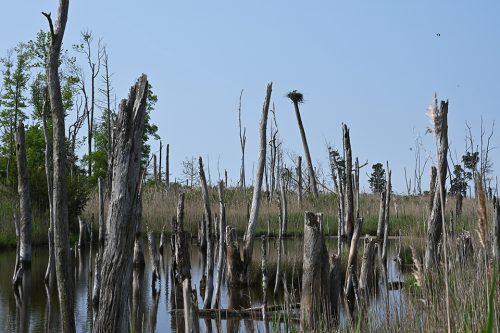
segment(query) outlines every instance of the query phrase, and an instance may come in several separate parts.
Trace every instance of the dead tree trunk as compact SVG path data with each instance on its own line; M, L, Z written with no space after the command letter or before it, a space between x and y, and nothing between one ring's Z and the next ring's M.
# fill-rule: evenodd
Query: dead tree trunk
M297 120L300 132L308 168L310 180L310 184L314 195L318 198L318 191L316 179L311 157L307 141L305 132L301 118L299 107L299 103L303 103L303 94L295 90L289 93L288 93L287 97L293 102L294 106L295 113Z
M122 100L116 124L115 136L116 140L116 147L113 153L115 161L111 196L107 218L107 224L109 231L103 257L101 273L102 281L99 297L100 303L99 310L93 326L93 332L129 332L129 301L132 283L132 260L135 225L141 215L140 206L142 188L140 166L143 143L142 139L146 106L148 81L146 75L142 75L134 86L130 89L128 100Z
M240 178L240 187L245 188L245 157L246 135L246 127L245 129L244 127L242 131L241 114L241 102L242 98L243 90L241 90L239 102L238 116L239 126L240 148L241 146L241 157Z
M70 247L69 240L66 177L66 166L65 110L63 105L59 73L60 53L68 15L69 0L60 0L56 24L54 27L50 14L44 13L49 23L51 39L48 53L47 80L52 115L53 135L53 208L55 250L54 248L58 290L60 306L62 327L62 332L75 332L73 292L73 282L70 270Z
M160 184L161 186L162 180L162 149L163 151L162 141L160 140L159 158L159 162L158 179L158 184Z
M359 176L360 168L359 161L357 157L356 156L355 162L354 175L355 203L355 214L354 214L356 219L360 217L359 209L360 191L359 179L360 175Z
M101 273L103 253L104 253L106 235L104 211L104 190L101 176L98 179L98 186L99 208L99 223L98 246L98 250L97 255L95 260L96 262L94 276L94 282L92 300L94 310L98 308L99 302L99 294L101 283Z
M302 157L298 155L297 162L297 167L296 171L297 177L297 186L298 204L300 209L302 209L303 203L303 191L302 182L303 184L302 177Z
M78 217L79 227L79 231L78 248L82 249L85 247L86 239L87 224L86 223L79 215Z
M362 260L361 271L359 281L359 287L366 299L370 295L372 290L375 285L375 278L374 274L375 272L375 268L376 248L377 238L373 237L367 236L364 241L364 252Z
M281 185L280 190L281 200L281 212L282 212L281 216L282 220L281 227L282 228L281 233L284 236L286 236L288 227L288 206L286 185L285 181L284 172L282 172L281 175Z
M329 293L331 310L330 313L333 320L332 325L338 325L339 321L339 306L341 291L341 259L340 255L331 254L330 258L329 287Z
M430 177L431 177L430 181L429 200L429 215L432 211L433 207L434 198L436 191L436 186L437 170L435 166L431 166L431 173Z
M48 238L49 256L47 268L45 276L45 282L51 291L55 281L55 266L54 243L54 237L53 200L53 182L52 143L49 132L47 121L47 117L50 113L50 102L47 88L46 87L43 107L42 118L45 146L45 167L47 182L49 209L49 221Z
M348 259L344 291L346 302L346 304L351 322L351 324L355 322L354 312L357 298L357 289L358 285L357 278L357 271L356 267L357 261L357 247L358 241L362 230L363 218L358 219L354 229L353 236L350 245L350 249Z
M380 242L383 238L383 236L385 225L385 220L386 198L386 191L382 191L380 194L379 216L378 220L377 233L377 238Z
M447 164L448 142L448 124L447 120L448 108L448 102L441 101L440 108L437 107L437 100L435 100L431 110L434 122L434 130L437 141L438 157L437 180L436 190L434 195L433 206L428 222L427 237L425 255L425 261L424 265L426 270L434 268L439 262L439 246L441 242L442 232L443 227L442 212L446 207L442 207L442 201L445 203L444 199L446 194L445 189L445 184L448 166Z
M379 247L381 246L382 250L381 251L381 255L382 263L387 271L387 246L388 234L388 230L390 215L390 207L392 187L391 175L392 173L387 166L388 173L388 177L386 185L386 196L385 207L384 228L384 232L383 236L382 243Z
M344 123L343 128L343 134L345 154L345 187L346 207L345 218L347 238L347 244L350 244L351 240L353 236L354 228L354 210L353 193L352 170L352 153L350 141L349 128Z
M32 213L31 200L29 186L29 181L26 154L25 133L24 124L19 122L16 133L16 155L18 174L18 189L20 204L20 212L19 235L19 265L16 269L23 269L30 266L32 257L32 246L31 242L32 226Z
M266 149L267 141L266 139L267 123L269 108L272 90L272 83L268 83L267 88L266 97L263 106L262 115L260 123L260 134L259 155L256 172L254 183L253 197L247 229L244 238L244 254L243 258L244 266L244 275L246 276L247 271L252 259L253 245L259 214L260 200L263 176L265 161L266 163Z
M220 180L218 189L219 197L220 214L219 225L219 246L218 259L216 268L217 274L217 278L215 288L215 294L213 303L212 308L218 308L220 304L221 300L221 296L222 276L224 272L225 244L226 219L225 214L224 189L223 182Z
M157 158L156 154L153 154L153 179L156 184L158 180L157 165Z
M497 260L498 265L500 266L500 206L499 199L495 196L493 201L494 207L494 238L494 242L493 240L494 247L493 251Z
M304 247L302 288L301 299L301 331L312 330L318 327L324 313L330 309L330 301L329 296L330 292L329 285L329 273L330 275L328 253L324 239L322 228L322 214L316 214L309 212L305 212L304 235Z
M170 172L170 166L169 162L170 152L170 148L169 150L170 145L168 144L167 143L166 150L166 156L165 173L165 180L167 189L169 188L170 182L169 178Z
M199 166L200 180L202 187L202 191L204 206L204 215L206 223L207 254L206 255L206 285L204 301L204 309L210 308L212 302L213 294L213 281L214 259L213 250L214 252L213 239L213 235L212 231L213 227L211 210L210 205L210 201L206 179L203 164L202 158L199 156Z

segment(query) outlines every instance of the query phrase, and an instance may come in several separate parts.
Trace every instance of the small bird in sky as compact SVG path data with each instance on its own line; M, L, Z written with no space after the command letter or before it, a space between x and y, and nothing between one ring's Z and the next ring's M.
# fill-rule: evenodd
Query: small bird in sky
M439 33L437 33L436 36L439 37L442 35Z

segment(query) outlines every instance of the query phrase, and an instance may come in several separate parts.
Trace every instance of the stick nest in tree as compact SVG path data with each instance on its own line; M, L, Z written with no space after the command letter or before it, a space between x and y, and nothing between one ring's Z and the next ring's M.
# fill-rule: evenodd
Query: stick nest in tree
M287 94L287 97L294 103L295 103L299 104L304 102L303 94L297 91L298 90L293 90Z

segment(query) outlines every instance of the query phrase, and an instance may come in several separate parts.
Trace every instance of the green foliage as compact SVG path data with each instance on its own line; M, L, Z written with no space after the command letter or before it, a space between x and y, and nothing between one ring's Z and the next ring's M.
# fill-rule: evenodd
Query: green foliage
M385 175L385 171L382 164L381 163L377 163L372 166L373 170L371 174L369 179L370 189L371 189L373 193L380 193L384 191L385 189L386 184Z
M468 181L472 179L472 173L470 172L466 172L462 167L460 164L454 166L453 175L451 181L450 194L455 195L461 194L465 196L467 191Z

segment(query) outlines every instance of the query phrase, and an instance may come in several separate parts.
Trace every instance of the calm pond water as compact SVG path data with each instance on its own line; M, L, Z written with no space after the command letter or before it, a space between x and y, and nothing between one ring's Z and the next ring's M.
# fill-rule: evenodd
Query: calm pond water
M56 287L50 294L45 288L44 279L48 257L47 247L35 247L33 251L32 269L25 276L24 293L17 301L12 288L12 278L15 261L15 251L0 251L0 332L60 332L59 310ZM170 271L171 255L169 245L163 255L160 285L153 291L151 284L152 276L147 243L145 243L146 268L134 272L134 277L141 287L135 291L131 300L131 308L132 326L136 332L184 332L182 317L177 319L170 311L176 308ZM75 278L75 315L77 332L90 332L92 313L89 309L89 262L90 250L78 251L72 264ZM282 261L287 281L293 281L287 288L291 302L299 302L299 278L302 268L302 239L286 240ZM226 321L222 320L220 327L214 320L200 319L200 330L207 332L246 332L250 331L263 332L264 327L261 321L243 320L234 319ZM256 287L240 289L232 293L231 300L228 295L228 290L224 284L222 291L222 308L228 308L230 301L233 307L238 308L237 302L244 302L243 308L262 305L262 292L260 282ZM273 296L277 251L277 242L271 239L267 243L269 256L268 261L269 290L267 300L269 306L276 304L284 304L283 282L280 285L278 296ZM202 308L203 302L200 292L200 282L203 275L202 256L196 244L191 243L191 263L192 285L197 291L198 304ZM386 320L387 302L383 292L370 303L369 310L370 316L381 321ZM389 262L388 281L403 281L397 263L392 259L397 251L397 242L391 242L388 253ZM397 312L401 315L401 302L405 295L403 291L389 291L388 299L390 308L397 308ZM255 242L253 273L260 275L261 243ZM336 250L336 240L328 239L327 244L330 252ZM280 327L284 331L284 324L278 325L275 319L270 328ZM345 323L342 304L341 307L341 323ZM92 266L94 262L95 248L92 252ZM182 308L182 302L178 307Z

